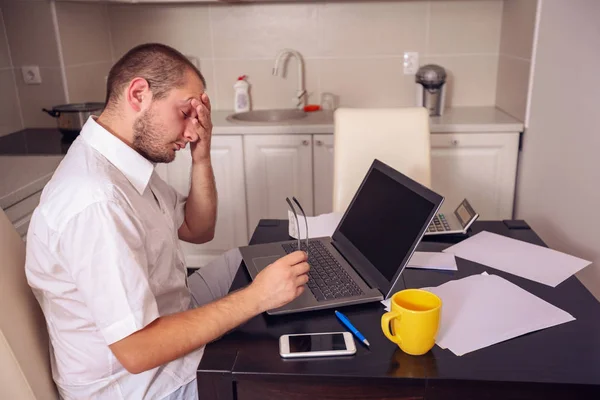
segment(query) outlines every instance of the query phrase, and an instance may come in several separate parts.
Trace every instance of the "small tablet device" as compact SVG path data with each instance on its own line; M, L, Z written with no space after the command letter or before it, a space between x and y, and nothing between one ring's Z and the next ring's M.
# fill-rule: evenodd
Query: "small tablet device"
M337 356L352 355L356 353L356 348L354 340L350 332L328 332L326 333L288 334L281 336L279 340L280 354L282 358L318 357Z

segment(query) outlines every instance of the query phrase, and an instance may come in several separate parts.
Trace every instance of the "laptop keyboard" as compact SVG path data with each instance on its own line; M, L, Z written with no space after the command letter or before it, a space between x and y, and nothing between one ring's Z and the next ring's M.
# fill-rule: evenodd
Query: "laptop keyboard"
M309 257L308 262L310 266L308 286L317 301L322 301L349 297L363 294L363 292L320 241L309 241L309 246L308 251ZM297 250L297 243L282 245L287 254ZM305 250L304 245L301 249Z
M449 231L451 230L449 225L445 218L444 214L440 213L434 217L427 231L430 232L440 232Z

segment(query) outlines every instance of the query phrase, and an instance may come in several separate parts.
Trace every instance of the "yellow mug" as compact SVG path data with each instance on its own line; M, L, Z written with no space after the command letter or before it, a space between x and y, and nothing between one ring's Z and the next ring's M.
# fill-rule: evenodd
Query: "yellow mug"
M395 293L391 299L391 311L384 314L381 319L381 326L384 334L391 341L397 344L406 353L412 355L421 355L426 353L435 345L435 338L439 327L442 303L441 299L433 293L419 289L407 289ZM392 326L390 332L390 321Z

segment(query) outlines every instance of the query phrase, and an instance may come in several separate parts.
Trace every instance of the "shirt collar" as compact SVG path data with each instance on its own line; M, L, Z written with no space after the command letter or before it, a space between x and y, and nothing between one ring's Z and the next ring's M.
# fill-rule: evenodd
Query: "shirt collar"
M80 135L89 145L101 154L118 169L122 172L139 193L143 194L147 186L154 169L154 164L149 161L137 152L97 123L94 117L90 116L85 124L82 128Z

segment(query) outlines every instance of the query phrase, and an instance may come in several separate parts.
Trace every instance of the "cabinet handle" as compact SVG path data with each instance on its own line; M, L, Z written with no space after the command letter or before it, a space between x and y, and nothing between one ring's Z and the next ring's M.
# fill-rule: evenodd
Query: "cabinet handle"
M303 140L302 143L302 145L307 146L309 145L309 141L307 140Z
M316 143L317 146L321 146L323 145L323 141L319 140L317 140Z
M453 139L451 142L451 143L453 146L457 146L459 143L460 142L456 139Z

